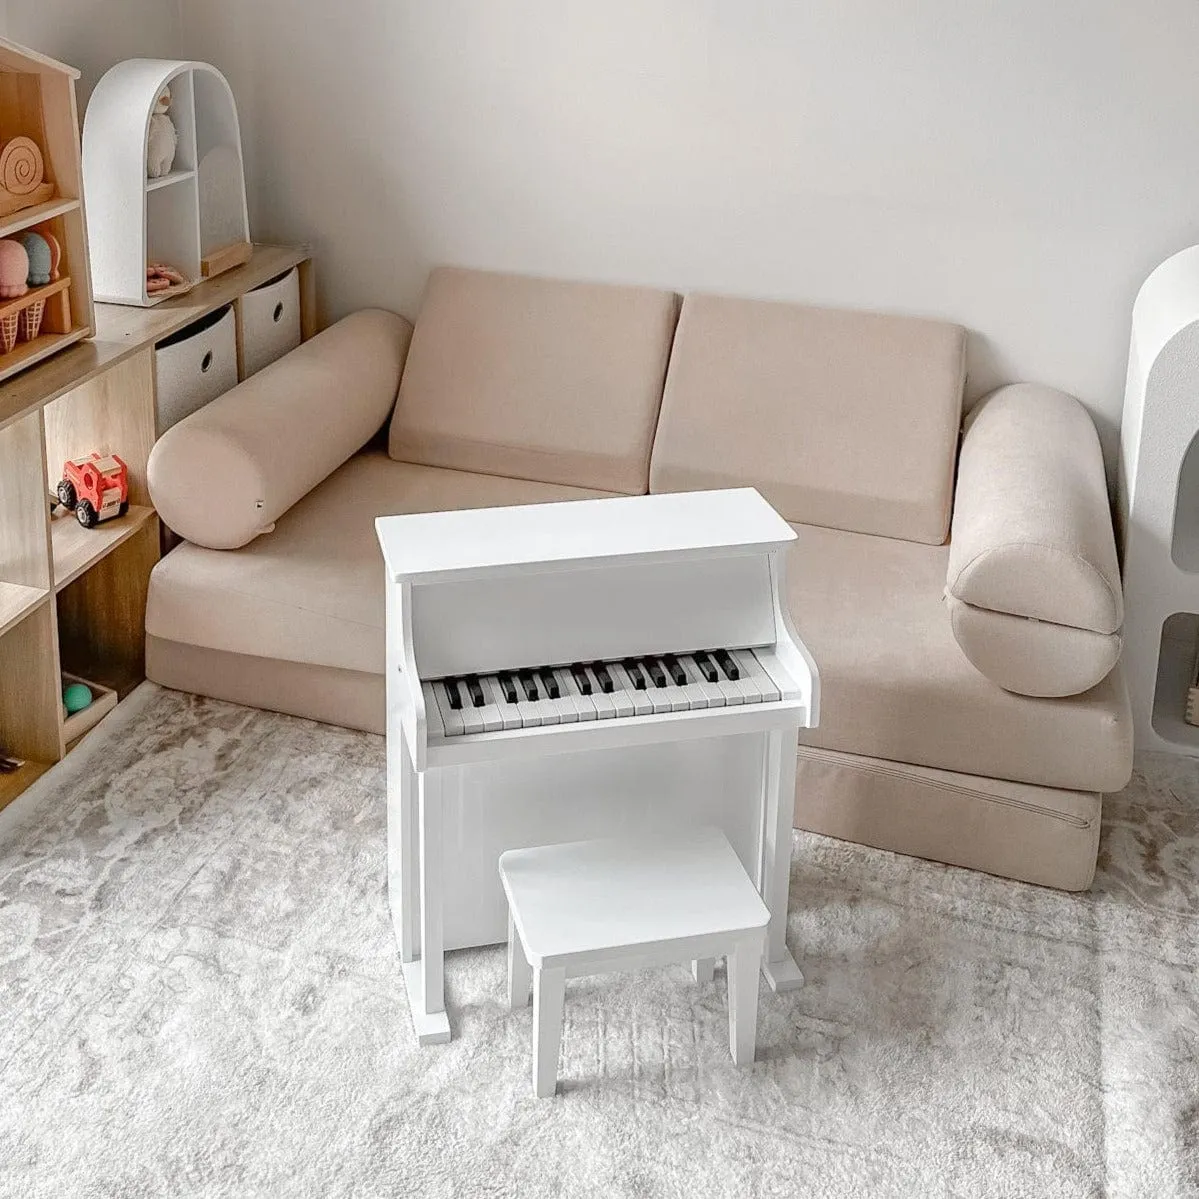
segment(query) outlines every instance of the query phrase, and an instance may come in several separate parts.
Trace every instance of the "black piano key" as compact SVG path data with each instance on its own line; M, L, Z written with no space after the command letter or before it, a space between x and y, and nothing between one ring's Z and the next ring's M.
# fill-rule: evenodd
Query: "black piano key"
M654 685L659 688L663 688L667 686L667 680L666 675L660 663L655 658L643 659L643 665Z
M530 701L535 701L539 699L539 692L533 676L530 671L521 671L518 677L527 700Z
M559 684L552 671L547 668L542 668L538 673L541 680L547 696L551 700L556 700L560 699L561 695Z
M662 656L662 661L675 684L679 686L684 686L688 685L688 677L682 665L678 660L676 656L667 654Z
M737 681L740 677L740 669L728 653L727 650L719 649L714 652L714 657L728 679L732 681Z
M638 662L634 659L629 658L624 660L621 664L630 678L636 690L647 690L647 681Z
M600 686L601 692L605 694L609 694L613 693L615 689L614 682L604 663L600 661L592 663L591 667Z
M506 702L510 704L514 704L518 702L518 694L513 676L509 674L502 674L497 676L501 686Z
M448 678L442 681L446 691L451 709L459 711L462 707L462 698L459 688L457 679L452 679Z
M719 681L719 671L706 653L698 650L691 656L708 683L714 684Z
M591 680L585 668L582 664L575 664L570 667L571 673L582 696L590 696L593 690Z
M472 703L476 707L481 707L485 705L486 701L477 675L469 675L465 677L464 681Z

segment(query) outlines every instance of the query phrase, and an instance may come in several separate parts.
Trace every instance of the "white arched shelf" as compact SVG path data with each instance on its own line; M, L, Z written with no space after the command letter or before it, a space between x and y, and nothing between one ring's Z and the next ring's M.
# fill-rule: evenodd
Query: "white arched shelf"
M84 184L92 228L91 263L96 300L147 307L184 289L150 295L146 290L146 264L166 262L193 284L202 278L204 261L227 247L250 243L239 120L233 93L223 75L212 66L200 62L136 59L117 64L103 76L93 93L85 117L83 137ZM150 121L158 97L169 86L172 97L170 114L178 133L178 148L171 173L159 179L147 179L146 152Z
M1199 249L1196 245L1173 256L1156 269L1141 288L1134 306L1127 383L1121 431L1119 491L1126 617L1124 662L1133 708L1135 745L1138 750L1166 750L1199 756L1199 730L1183 720L1199 636Z

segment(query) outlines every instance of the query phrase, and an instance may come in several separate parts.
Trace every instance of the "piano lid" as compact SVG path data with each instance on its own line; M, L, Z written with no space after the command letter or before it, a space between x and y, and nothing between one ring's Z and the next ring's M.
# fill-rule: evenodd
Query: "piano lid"
M527 569L552 571L630 561L765 552L795 539L795 532L754 488L740 488L380 517L375 521L389 579L425 582Z

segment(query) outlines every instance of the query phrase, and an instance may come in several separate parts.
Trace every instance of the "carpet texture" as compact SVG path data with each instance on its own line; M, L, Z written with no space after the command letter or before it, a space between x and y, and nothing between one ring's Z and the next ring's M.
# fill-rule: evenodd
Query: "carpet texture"
M758 1064L740 1071L727 1058L724 978L698 989L685 969L569 983L559 1096L535 1101L529 1080L531 1012L506 1013L502 949L454 953L446 963L454 1042L420 1051L413 1042L384 893L384 754L381 739L144 686L75 754L0 818L0 1194L7 1196L555 1196L1178 1196L1199 1194L1199 763L1151 758L1124 793L1107 801L1099 876L1090 895L1070 896L801 834L795 843L789 940L809 979L799 993L761 996Z

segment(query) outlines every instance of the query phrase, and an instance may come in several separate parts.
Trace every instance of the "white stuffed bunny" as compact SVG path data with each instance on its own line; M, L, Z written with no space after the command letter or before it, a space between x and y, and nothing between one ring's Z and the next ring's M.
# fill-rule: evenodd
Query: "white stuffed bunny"
M159 178L168 174L172 168L176 154L178 141L177 131L169 115L169 110L172 99L170 90L165 87L159 96L150 120L147 149L147 174L149 178Z

